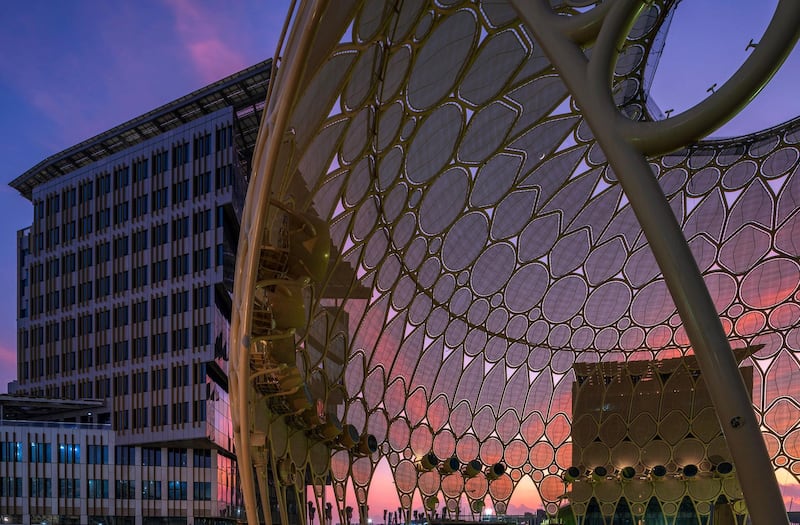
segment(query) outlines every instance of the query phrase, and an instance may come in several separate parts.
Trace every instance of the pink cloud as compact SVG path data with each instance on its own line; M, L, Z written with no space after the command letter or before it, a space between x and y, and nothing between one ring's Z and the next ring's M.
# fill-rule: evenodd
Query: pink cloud
M200 41L188 43L188 48L193 64L202 76L203 80L209 83L218 80L234 71L244 69L246 65L243 57L227 46L221 41L217 39L208 39Z
M209 12L197 3L186 0L167 0L166 4L173 12L175 19L175 29L179 40L183 46L194 68L205 82L212 82L241 69L248 65L248 59L225 40L225 36L235 34L235 24L229 24L223 12Z

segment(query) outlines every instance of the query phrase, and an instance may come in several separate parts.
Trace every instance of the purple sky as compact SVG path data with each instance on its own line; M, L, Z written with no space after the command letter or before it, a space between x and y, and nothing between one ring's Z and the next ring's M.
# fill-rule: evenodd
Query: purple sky
M13 1L5 4L0 24L0 125L4 132L0 147L3 164L0 203L4 218L0 233L0 286L10 297L0 305L0 393L16 374L16 302L11 293L16 289L16 231L30 224L33 210L7 183L46 157L116 125L272 55L290 0L240 0L225 3L205 0L146 0L128 3L93 0L78 2ZM721 84L746 57L745 47L751 38L758 40L771 16L775 0L757 3L740 1L682 2L675 16L652 93L662 109L682 110L704 97L706 88L715 82ZM781 71L748 110L726 126L720 134L731 136L772 126L800 114L800 100L795 93L800 82L800 53L794 52Z
M6 291L8 300L0 304L0 393L16 375L16 231L31 224L32 210L30 203L8 187L7 183L50 155L272 55L290 0L239 0L228 2L204 0L140 0L135 2L12 0L4 2L0 26L0 157L3 161L0 201L3 217L0 233L0 288ZM751 38L758 40L770 18L776 0L761 2L706 0L679 4L652 93L661 108L679 111L702 99L712 83L722 84L748 54L744 49ZM717 134L729 136L750 132L780 123L800 114L800 97L795 96L800 80L800 53L796 52L753 106ZM515 510L516 497L511 500L510 513Z

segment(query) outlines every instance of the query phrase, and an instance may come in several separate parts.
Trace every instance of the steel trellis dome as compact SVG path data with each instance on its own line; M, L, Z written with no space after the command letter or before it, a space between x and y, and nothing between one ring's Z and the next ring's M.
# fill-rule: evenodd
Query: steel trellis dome
M521 478L531 477L552 514L557 510L564 492L563 474L573 463L572 415L576 367L596 363L631 363L690 356L693 349L658 265L617 177L567 87L511 4L500 1L387 1L337 2L335 9L299 9L274 78L255 158L237 271L237 295L231 375L237 425L251 445L239 460L267 466L288 486L302 486L304 469L318 485L331 477L340 511L344 512L344 485L352 482L359 505L365 505L373 471L383 457L391 466L402 507L407 511L417 490L432 507L439 501L453 512L463 496L473 503L488 494L501 514ZM800 276L798 232L800 225L800 119L744 138L700 142L674 152L649 158L650 166L683 232L733 348L749 349L743 360L753 373L753 404L774 466L800 476L800 381ZM630 120L643 122L661 118L647 91L674 4L662 1L647 6L630 31L613 73L613 102ZM470 476L422 464L431 451L437 459L456 458L458 464L502 465L504 471ZM587 2L564 2L558 9L573 14Z

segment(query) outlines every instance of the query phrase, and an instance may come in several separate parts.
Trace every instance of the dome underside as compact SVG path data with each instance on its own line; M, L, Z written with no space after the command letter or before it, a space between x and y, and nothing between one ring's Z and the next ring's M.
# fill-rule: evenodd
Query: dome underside
M392 469L404 506L414 491L454 498L468 489L460 479L419 475L412 461L432 449L441 459L455 455L462 461L504 462L508 467L501 479L476 489L504 506L521 477L531 476L546 502L555 502L564 487L557 474L572 464L570 429L575 363L664 359L691 353L690 344L659 269L617 179L558 76L508 4L499 1L474 3L405 1L396 9L392 2L365 2L341 39L316 70L307 72L289 117L282 158L288 159L273 179L273 195L328 221L334 246L332 264L346 269L346 282L332 282L318 295L321 313L340 307L346 314L339 340L330 329L327 337L345 342L345 370L329 382L342 385L345 400L340 418L375 435ZM800 435L792 423L798 418L800 334L800 264L800 176L798 172L800 124L793 122L760 135L706 143L650 161L694 255L733 347L763 345L746 363L753 365L754 401L774 464L800 475ZM642 80L647 58L669 6L658 2L634 27L616 70L614 94L620 107L630 118L644 118ZM333 478L351 476L357 486L366 487L375 461L364 457L347 470L334 455Z

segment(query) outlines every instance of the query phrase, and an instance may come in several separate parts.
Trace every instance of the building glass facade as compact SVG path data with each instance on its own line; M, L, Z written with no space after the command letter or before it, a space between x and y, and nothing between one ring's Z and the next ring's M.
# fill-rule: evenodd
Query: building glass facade
M0 503L6 523L72 522L77 523L210 523L241 518L240 498L227 391L227 354L233 265L252 146L263 105L271 62L267 60L48 158L10 184L33 203L33 224L18 233L18 378L7 406L17 400L97 400L93 408L46 414L7 409L3 426ZM51 429L41 419L60 421Z

